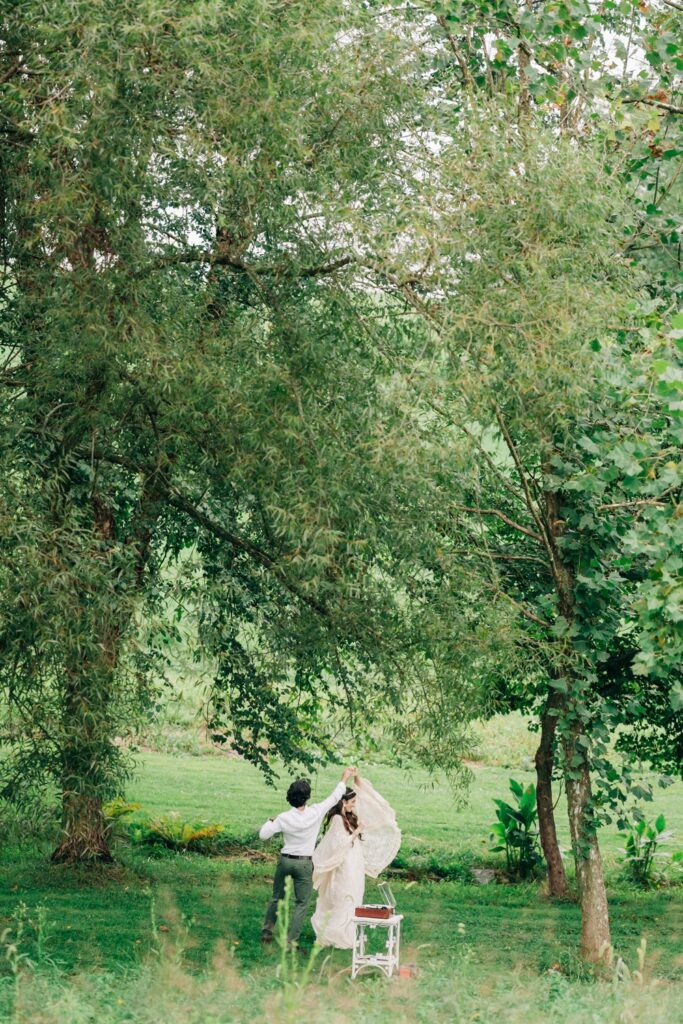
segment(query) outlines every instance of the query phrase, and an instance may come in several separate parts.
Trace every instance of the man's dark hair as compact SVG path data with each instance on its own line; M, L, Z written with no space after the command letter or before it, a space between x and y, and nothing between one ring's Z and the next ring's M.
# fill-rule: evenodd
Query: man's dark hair
M290 805L295 808L304 806L309 799L311 794L311 790L310 783L305 779L299 779L291 784L287 792L287 800Z

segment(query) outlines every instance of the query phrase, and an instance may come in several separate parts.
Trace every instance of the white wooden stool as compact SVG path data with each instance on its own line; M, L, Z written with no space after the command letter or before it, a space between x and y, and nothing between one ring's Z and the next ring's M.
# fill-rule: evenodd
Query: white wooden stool
M398 972L400 949L400 931L403 914L394 914L388 918L355 918L355 936L352 963L352 979L356 977L360 970L365 967L375 967L383 971L390 978L394 972ZM366 949L366 928L374 929L378 927L387 929L386 953L368 953Z

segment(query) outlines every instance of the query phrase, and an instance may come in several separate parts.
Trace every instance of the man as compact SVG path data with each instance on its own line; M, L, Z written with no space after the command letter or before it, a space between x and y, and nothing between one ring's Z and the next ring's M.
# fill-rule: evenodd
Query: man
M291 784L287 793L287 800L292 809L268 820L260 829L259 837L265 841L281 831L284 836L284 842L275 873L272 898L267 909L260 938L267 943L272 941L279 901L285 896L285 879L292 876L295 898L295 905L288 931L288 946L296 943L302 929L312 892L312 857L323 816L344 796L347 780L356 773L355 767L344 769L341 780L330 795L322 802L307 807L311 792L310 784L301 778Z

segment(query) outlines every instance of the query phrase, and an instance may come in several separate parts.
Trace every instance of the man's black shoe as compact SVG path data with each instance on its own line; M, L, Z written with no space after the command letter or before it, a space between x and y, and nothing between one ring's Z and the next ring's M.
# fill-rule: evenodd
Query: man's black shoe
M261 937L261 942L264 944L268 944L273 942L273 934L266 932L262 932Z

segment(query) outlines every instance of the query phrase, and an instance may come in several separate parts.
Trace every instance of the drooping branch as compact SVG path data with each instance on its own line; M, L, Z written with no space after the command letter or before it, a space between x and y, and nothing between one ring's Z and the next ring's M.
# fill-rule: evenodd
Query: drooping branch
M93 447L92 452L88 451L87 455L120 466L155 482L156 495L162 496L170 505L183 513L214 536L228 543L231 547L248 555L254 561L271 572L290 593L314 611L330 626L331 620L331 611L325 605L308 595L289 577L281 564L272 556L259 546L235 533L217 522L164 477L157 466L153 469L139 465L131 459Z
M308 606L329 623L330 617L329 609L308 595L289 578L281 565L259 546L229 530L209 516L175 488L167 490L167 500L169 504L186 515L216 537L226 542L235 549L249 555L256 563L269 570L290 593Z
M459 430L474 443L478 451L501 485L524 504L524 497L513 484L503 471L496 464L484 447L480 439L462 422L456 422L446 409L433 399L420 393L421 399L435 412L443 418L445 422Z
M519 602L503 589L495 588L495 593L503 597L510 602L523 617L541 626L545 629L551 629L553 625L549 621L542 619Z

